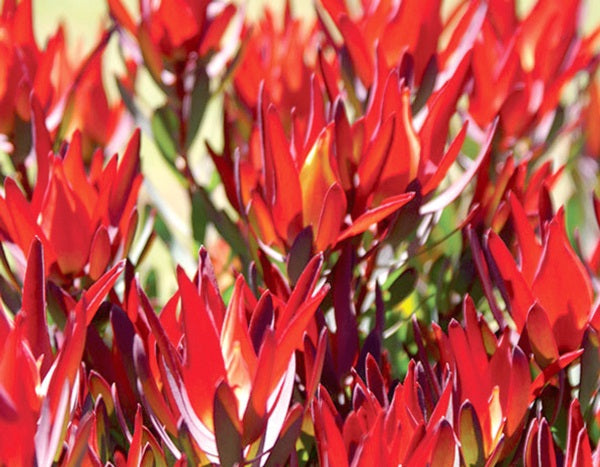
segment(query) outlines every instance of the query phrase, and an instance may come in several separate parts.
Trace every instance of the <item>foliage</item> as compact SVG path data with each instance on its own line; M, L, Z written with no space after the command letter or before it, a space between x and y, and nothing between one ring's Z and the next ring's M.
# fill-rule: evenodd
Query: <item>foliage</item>
M251 23L237 4L207 0L140 1L135 15L121 0L107 0L108 16L94 48L80 59L73 59L62 26L41 48L34 38L32 0L4 0L0 18L0 147L3 153L0 222L0 456L1 465L316 465L598 465L600 461L600 235L600 201L597 196L600 103L597 73L600 29L582 32L583 1L540 0L521 14L514 0L405 0L315 0L312 19L295 14L289 3ZM170 200L158 199L144 179L145 152L154 145L182 187L190 212L185 245ZM103 80L103 59L110 42L117 44L124 71L115 77L119 98L112 99ZM146 101L140 75L149 75L162 99L155 109ZM155 245L167 246L173 261L184 259L175 271L152 257ZM176 290L166 298L157 292L157 283L175 277ZM202 132L208 121L224 138L204 141ZM207 110L217 100L222 113Z

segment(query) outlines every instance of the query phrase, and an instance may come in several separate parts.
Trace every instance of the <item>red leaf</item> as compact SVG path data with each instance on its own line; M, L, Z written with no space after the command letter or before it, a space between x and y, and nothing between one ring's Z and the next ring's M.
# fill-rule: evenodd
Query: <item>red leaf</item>
M377 183L384 168L393 142L395 121L395 116L388 117L374 134L370 142L366 153L361 159L357 171L360 183L357 189L360 198L365 206L368 199Z
M167 405L153 377L143 343L138 335L135 335L133 343L133 356L138 382L138 389L143 396L143 402L146 407L151 409L150 413L154 413L169 433L175 435L177 432L177 422Z
M250 227L253 231L255 236L268 246L272 246L279 243L278 235L272 214L262 197L254 190L251 195L251 199L247 207L247 215Z
M206 307L193 284L187 277L182 269L178 268L177 277L181 299L181 311L184 330L184 339L186 346L183 375L186 387L188 388L190 401L199 417L210 429L213 425L212 414L214 393L217 381L225 375L225 368L219 338L220 333L209 315Z
M143 430L142 432L143 422L141 408L142 407L138 404L135 417L134 427L134 431L133 436L131 440L127 458L127 467L139 467L142 454L142 438Z
M581 431L585 432L585 428L583 419L581 413L579 401L577 399L573 399L570 404L567 433L567 440L565 450L565 460L564 465L568 466L573 465L579 465L574 461L578 457L579 451L578 446L579 442L579 438ZM590 454L590 460L591 458L591 452Z
M140 168L140 159L139 155L140 147L140 130L136 129L129 141L118 168L117 173L110 191L108 210L111 223L114 225L118 225L122 215L135 179L138 177Z
M90 324L96 312L107 294L114 285L125 267L125 260L122 260L114 266L97 280L88 290L83 293L82 301L84 301L86 305L86 325Z
M297 313L298 309L310 299L313 294L314 289L317 282L324 258L322 253L319 253L310 260L296 284L288 300L284 310L277 320L278 329L289 325L293 318Z
M517 331L521 332L525 324L528 311L535 300L530 290L521 273L517 268L513 258L508 249L496 233L490 231L488 241L488 246L504 282L504 286L507 290L509 299L508 305L513 319L517 327Z
M263 171L265 179L265 196L267 205L271 206L275 228L283 239L294 238L300 231L302 200L302 193L299 181L298 172L293 160L281 121L274 106L270 105L262 117L262 129L261 133L263 164Z
M111 248L110 239L107 231L104 226L100 226L97 230L93 238L90 250L89 267L89 277L93 280L97 280L107 268L111 258Z
M542 367L544 367L557 360L559 356L559 351L553 335L552 328L545 310L539 305L536 302L531 308L528 314L526 324L527 333L536 358Z
M448 329L448 335L460 379L460 383L462 399L470 399L478 413L484 413L488 406L487 399L491 393L490 380L484 375L480 374L473 358L472 352L465 335L464 331L456 320L452 320Z
M428 102L428 114L419 133L419 138L422 143L422 148L419 172L419 179L424 178L430 165L439 166L444 150L450 119L456 108L456 103L461 94L467 73L470 67L471 54L467 53L462 59L455 72L443 86L431 96ZM488 131L488 139L491 140L496 126L492 125L492 129ZM486 142L482 147L487 153L487 147L490 143Z
M422 195L425 196L438 187L451 166L456 159L465 140L468 126L468 120L462 127L439 162L435 172L431 177L424 185L422 191Z
M589 277L580 261L572 250L564 231L562 210L548 225L542 256L532 286L533 293L544 309L552 326L557 346L560 353L567 352L579 348L585 327L591 314L592 298L592 291Z
M527 358L523 352L519 347L515 347L512 352L512 361L507 400L505 409L507 421L506 424L506 435L510 437L519 433L519 428L523 420L530 402L531 395L530 384L531 379L529 363Z
M338 26L343 37L344 41L354 65L354 69L357 75L365 86L368 88L373 84L375 66L372 52L368 48L363 35L357 25L350 20L347 15L343 14L338 18Z
M131 16L121 1L122 0L108 0L108 6L111 17L131 34L135 36L136 32L136 26Z
M64 343L57 356L50 371L45 378L51 377L47 392L50 413L53 417L57 415L57 410L66 384L69 395L74 385L76 375L81 362L86 339L86 324L85 320L86 312L85 305L81 300L77 305L74 311L70 314L65 331Z
M348 238L364 233L370 226L379 222L395 212L414 198L415 194L416 193L411 192L387 198L377 207L366 211L355 220L352 225L345 229L339 236L336 243L339 243Z
M218 15L217 17L212 20L204 32L199 52L201 56L205 55L210 51L218 48L220 42L223 37L225 31L229 24L231 19L237 11L236 6L232 4L228 4Z
M326 391L321 385L318 391L317 398L312 405L312 417L314 422L316 439L320 465L334 465L342 467L348 467L348 459L341 432L336 423L332 407L320 397L320 393Z
M85 206L87 212L90 217L93 215L98 199L98 194L95 188L88 181L83 162L82 141L81 133L77 129L73 135L70 142L62 164L65 176L65 179L69 181L73 192L77 193L78 197Z
M314 143L302 165L299 175L299 181L302 192L302 205L303 225L311 225L315 231L323 214L324 205L329 190L333 184L340 184L336 166L331 149L332 135L332 127L329 126L322 130ZM342 195L344 190L339 190Z
M247 445L255 441L262 433L266 425L266 421L267 402L273 389L273 385L281 375L272 374L277 351L276 342L272 330L267 330L264 334L260 351L256 365L256 369L248 402L242 421L243 437L243 444Z
M556 457L555 455L553 438L548 424L545 418L542 418L539 427L537 445L538 461L540 466L556 467Z
M32 93L30 97L30 101L32 116L33 145L35 149L37 168L37 177L32 202L32 207L35 212L40 212L42 205L42 201L44 197L49 178L49 153L51 153L52 145L51 139L45 123L45 117L38 98Z
M318 227L316 231L315 248L319 251L323 251L335 243L340 231L346 212L346 196L341 186L337 183L333 183L327 192L324 199L320 215Z
M23 252L27 251L36 235L46 246L45 252L46 267L49 268L50 263L54 260L55 256L53 251L46 241L46 236L36 221L35 215L31 209L26 199L14 180L9 177L5 179L4 185L6 205L10 214L12 222L11 230L12 240L18 244Z
M517 237L517 243L520 254L520 269L526 282L531 284L538 266L539 260L542 254L542 248L535 235L535 233L530 224L522 205L514 194L511 191L508 196L511 208L512 216Z
M455 461L457 442L452 425L445 419L442 420L438 428L438 438L433 452L431 456L431 465L454 465Z
M292 353L302 345L302 336L305 332L317 309L325 296L329 292L329 288L326 284L315 294L305 300L297 309L287 325L278 325L276 332L278 347L276 363L272 374L281 375L289 365L289 360Z
M32 241L28 256L23 287L22 320L25 337L36 359L44 355L40 372L42 377L46 374L53 360L53 354L48 333L48 325L46 315L46 283L42 242L37 237Z
M319 336L316 353L310 366L306 364L306 403L310 404L319 383L321 377L327 346L327 331L324 327ZM305 334L305 347L304 351L305 357L305 363L307 360L307 356L306 341L308 338Z
M582 355L584 349L581 349L563 354L555 361L549 365L536 377L531 386L532 395L538 396L539 390L555 375L561 370L567 367L571 363Z
M488 129L486 134L486 138L480 148L479 154L466 171L462 174L458 180L451 185L443 192L433 199L421 206L419 213L422 215L439 211L447 206L461 194L471 179L479 169L490 149L494 134L498 124L497 118Z
M60 166L55 161L47 195L44 199L44 215L42 219L42 227L47 234L48 239L53 248L60 271L64 274L79 274L87 262L92 239L94 226L87 211L78 194L71 189Z

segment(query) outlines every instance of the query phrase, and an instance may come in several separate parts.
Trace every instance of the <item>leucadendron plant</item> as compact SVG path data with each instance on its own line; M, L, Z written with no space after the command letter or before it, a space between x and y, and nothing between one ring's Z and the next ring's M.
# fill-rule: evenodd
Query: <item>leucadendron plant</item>
M67 37L69 17L43 43L34 28L38 5L29 0L4 0L0 16L0 341L0 466L334 465L363 466L596 465L600 464L600 264L598 168L598 29L584 14L599 10L595 2L538 0L527 9L516 0L323 0L274 4L251 15L245 2L207 0L109 1L86 53ZM179 187L163 198L148 180L163 180L163 169ZM107 63L120 63L115 76L107 76Z

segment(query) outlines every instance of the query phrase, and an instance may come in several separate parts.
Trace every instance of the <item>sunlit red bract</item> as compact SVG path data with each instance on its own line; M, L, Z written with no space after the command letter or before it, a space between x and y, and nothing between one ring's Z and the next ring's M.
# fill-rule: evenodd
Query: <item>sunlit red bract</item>
M49 466L284 465L487 465L597 465L600 460L600 261L598 179L598 27L584 27L585 6L598 9L594 2L538 0L527 8L515 0L323 0L273 7L251 20L244 3L215 0L166 0L130 2L109 0L88 52L81 54L60 25L43 45L34 28L38 5L29 0L4 0L0 12L0 350L0 464ZM108 61L122 71L107 77Z

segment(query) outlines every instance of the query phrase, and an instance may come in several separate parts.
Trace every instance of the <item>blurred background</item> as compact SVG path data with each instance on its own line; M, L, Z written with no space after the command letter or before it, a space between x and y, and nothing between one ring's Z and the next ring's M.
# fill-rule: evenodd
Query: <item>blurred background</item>
M195 269L195 258L197 245L193 244L190 222L190 203L185 191L165 162L152 140L145 136L142 145L142 169L145 179L141 200L142 204L160 204L161 216L165 217L175 241L168 246L158 238L153 244L150 253L141 270L142 275L147 275L151 270L156 276L156 295L163 302L176 288L174 271L176 264L181 264L189 273ZM64 26L72 57L82 57L94 46L101 34L102 30L110 24L105 1L98 0L83 2L79 0L33 0L35 29L39 45L43 45L60 24ZM220 148L222 144L222 125L221 96L215 95L210 99L200 132L190 152L192 168L198 179L207 185L216 186L213 195L216 204L224 209L228 207L205 148L205 141L209 141L213 147ZM122 72L123 64L117 50L117 36L112 39L104 56L103 79L111 99L119 99L119 94L115 82L115 74ZM286 0L237 0L247 18L253 21L260 19L266 7L276 12L282 12ZM165 98L143 68L138 78L138 89L149 110L161 106ZM589 31L600 22L600 0L586 0L584 11L584 30ZM309 21L314 20L314 3L310 0L289 0L292 13ZM138 0L123 0L135 17L139 13ZM519 5L521 14L525 14L534 4L536 0L522 0ZM443 9L447 12L457 0L446 0ZM208 231L207 239L217 240L215 231ZM573 188L565 187L565 193L571 193Z

